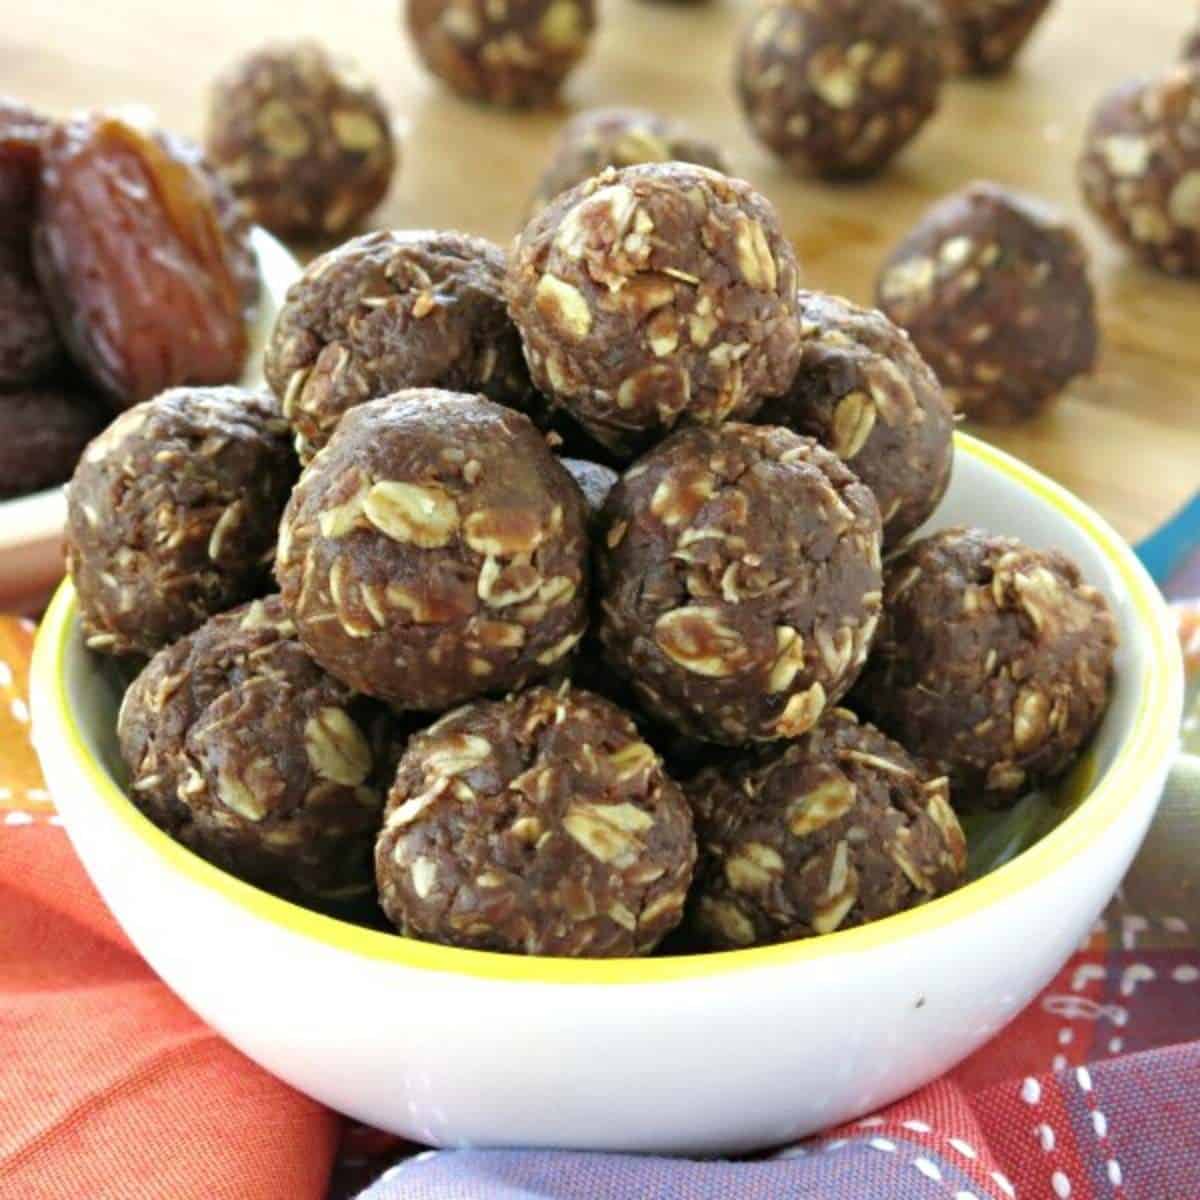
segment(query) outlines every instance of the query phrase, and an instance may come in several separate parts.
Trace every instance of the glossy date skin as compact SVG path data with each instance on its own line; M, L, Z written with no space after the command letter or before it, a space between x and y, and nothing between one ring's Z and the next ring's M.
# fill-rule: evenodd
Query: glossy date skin
M39 212L34 231L34 263L58 325L75 358L116 407L124 408L179 384L219 384L238 379L248 351L246 323L258 291L246 225L232 197L189 144L168 135L146 131L115 115L95 112L58 125L44 141Z

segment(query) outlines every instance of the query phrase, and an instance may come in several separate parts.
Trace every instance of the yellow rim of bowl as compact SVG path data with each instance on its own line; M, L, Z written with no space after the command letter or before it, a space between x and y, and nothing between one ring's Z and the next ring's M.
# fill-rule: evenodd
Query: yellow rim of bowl
M61 585L41 625L34 653L33 683L48 696L69 756L114 818L176 871L257 917L290 932L353 954L418 969L499 981L565 984L649 984L802 962L839 954L870 951L873 947L928 932L974 914L1032 884L1089 846L1114 822L1128 799L1164 764L1178 736L1179 709L1182 702L1182 665L1162 602L1151 580L1118 535L1075 497L1013 457L965 434L956 434L957 451L982 461L1031 491L1084 532L1096 544L1126 588L1136 616L1149 636L1150 658L1127 739L1109 769L1075 811L1042 840L1005 865L949 895L881 921L817 938L752 949L654 959L584 960L527 957L445 947L359 927L294 905L234 878L180 846L143 816L89 751L68 700L63 659L75 625L76 597L69 579Z

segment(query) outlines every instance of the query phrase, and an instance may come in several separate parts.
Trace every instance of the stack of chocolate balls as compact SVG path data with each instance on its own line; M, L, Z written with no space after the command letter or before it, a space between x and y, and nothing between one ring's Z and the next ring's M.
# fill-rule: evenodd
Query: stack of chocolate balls
M744 183L704 166L675 161L604 170L551 199L522 232L510 257L480 239L445 233L367 234L314 261L289 293L266 356L272 396L177 389L132 410L88 450L70 489L71 564L89 645L102 652L151 656L127 694L118 725L134 803L193 850L247 880L335 913L374 898L401 934L457 946L546 956L647 955L671 932L695 950L745 947L834 932L921 904L964 881L967 848L955 807L1005 804L1068 767L1101 718L1108 696L1115 628L1104 601L1064 556L962 528L911 541L944 494L952 466L951 413L936 379L906 336L882 315L798 288L798 265L770 204ZM604 463L555 456L567 423Z

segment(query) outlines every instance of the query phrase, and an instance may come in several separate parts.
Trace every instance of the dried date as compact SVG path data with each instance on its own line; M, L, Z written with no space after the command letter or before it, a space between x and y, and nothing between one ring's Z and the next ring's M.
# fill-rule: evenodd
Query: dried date
M49 309L38 286L26 246L8 245L0 238L0 388L6 389L20 387L44 378L61 359L62 349Z
M36 195L41 143L50 126L48 119L37 113L21 102L7 97L0 97L0 241L24 242L32 222Z

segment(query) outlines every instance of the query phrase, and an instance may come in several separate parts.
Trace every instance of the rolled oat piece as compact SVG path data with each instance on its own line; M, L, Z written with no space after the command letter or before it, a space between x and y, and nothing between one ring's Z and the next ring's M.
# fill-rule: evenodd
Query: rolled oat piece
M1079 568L1061 552L1035 550L1014 539L990 535L977 529L952 528L912 544L889 562L884 591L884 615L870 660L852 698L857 707L910 750L950 778L956 804L1008 804L1030 787L1066 772L1103 717L1109 700L1117 628L1103 594L1083 581Z
M1172 275L1200 276L1200 120L1200 61L1177 65L1158 77L1127 82L1110 92L1095 109L1085 139L1078 172L1083 199L1110 234L1147 264Z
M298 471L277 402L269 393L232 387L174 388L124 411L85 449L69 486L66 543L68 570L76 589L87 647L114 655L148 654L195 629L209 617L268 590L279 518Z
M965 837L949 800L946 777L934 777L895 742L844 709L834 709L801 738L701 772L685 789L696 817L699 854L687 927L710 949L733 949L791 941L865 924L911 908L956 888L964 879L967 858Z
M1051 0L939 0L947 19L952 44L959 69L979 75L999 74L1009 68L1050 6Z
M579 489L526 417L481 398L419 388L360 405L349 412L326 447L305 469L282 519L275 573L301 640L319 664L357 690L410 710L437 711L475 696L508 691L556 671L586 627L588 572L585 505Z
M507 0L499 5L489 0L407 0L407 28L415 49L427 69L461 95L489 103L508 106L549 105L556 97L564 80L587 51L596 23L594 0Z
M937 202L893 252L877 282L877 304L890 319L907 330L920 353L937 374L952 405L971 418L1000 424L1036 416L1077 377L1091 372L1097 358L1099 336L1087 252L1079 236L1061 212L1037 198L987 183L976 183Z
M207 119L206 152L241 201L250 219L285 237L330 238L342 236L384 199L398 158L389 115L378 90L360 75L354 63L333 58L318 42L300 41L264 45L237 61L217 79L211 93Z
M607 167L620 168L642 164L674 161L689 162L727 173L729 169L723 154L716 145L695 135L681 122L646 109L613 107L583 110L564 125L549 165L539 181L530 209L534 214L561 193L600 173Z
M519 235L506 278L510 312L520 331L535 384L562 405L597 440L626 459L683 420L712 425L753 411L764 397L781 394L791 382L799 354L796 309L797 262L772 206L748 185L698 165L668 163L607 170L552 201Z
M930 0L775 0L758 6L743 29L736 65L736 85L741 106L754 135L797 173L831 177L862 177L878 173L914 136L938 108L944 76L943 27L939 10Z
M946 492L953 463L953 413L934 374L903 331L877 311L863 309L833 295L800 292L801 362L792 386L784 396L766 403L754 418L756 423L781 425L814 438L840 457L875 494L882 514L885 547L894 546L931 515Z
M515 327L508 317L503 296L505 253L488 240L452 232L420 231L378 231L356 238L313 261L289 290L266 349L264 371L296 433L301 461L308 461L328 440L344 413L354 405L407 388L435 387L477 393L543 420L546 407L531 385Z
M619 480L619 474L607 466L582 459L562 458L561 462L580 488L586 504L589 529L597 535L601 527L602 510L609 493Z
M688 734L727 744L800 736L849 689L864 663L881 611L880 511L872 494L839 459L814 441L781 428L730 423L717 431L695 427L678 431L630 469L610 495L605 510L607 533L597 555L602 616L599 631L610 664L630 678L648 714Z
M395 755L389 741L390 726L380 707L368 702L320 669L297 641L294 626L275 595L219 615L154 656L126 692L117 724L121 753L130 771L129 797L154 822L195 853L240 878L303 903L324 907L370 896L373 890L372 850Z
M376 869L381 905L403 934L456 946L559 957L617 957L647 954L681 919L696 853L691 814L680 790L665 773L660 760L626 715L607 701L577 688L536 688L502 701L476 703L456 710L413 739L400 762L376 848Z

